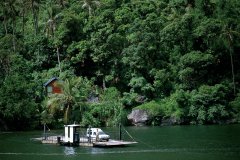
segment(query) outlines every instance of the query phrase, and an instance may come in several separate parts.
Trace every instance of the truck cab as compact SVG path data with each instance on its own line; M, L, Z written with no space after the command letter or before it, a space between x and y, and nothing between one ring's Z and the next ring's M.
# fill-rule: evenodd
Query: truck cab
M94 141L109 141L110 137L109 135L105 133L99 128L88 128L87 131L86 135L87 137L92 139Z

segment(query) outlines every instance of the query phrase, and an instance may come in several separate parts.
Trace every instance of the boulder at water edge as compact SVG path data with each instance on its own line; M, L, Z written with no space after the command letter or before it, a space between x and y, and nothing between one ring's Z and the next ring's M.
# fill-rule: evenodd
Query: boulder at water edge
M132 112L127 116L128 120L130 120L131 121L133 125L140 126L145 125L150 118L150 117L147 111L145 110L137 109L136 109L132 110Z

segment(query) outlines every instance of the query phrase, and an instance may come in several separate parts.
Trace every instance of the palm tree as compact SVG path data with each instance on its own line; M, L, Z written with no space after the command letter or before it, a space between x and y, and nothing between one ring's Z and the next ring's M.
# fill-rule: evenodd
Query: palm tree
M16 50L16 44L15 40L16 24L16 19L18 15L17 6L18 8L17 4L18 5L16 1L17 0L11 0L9 1L9 5L11 16L10 14L12 21L12 30L13 40L12 38L13 44L13 49L15 53Z
M16 0L4 0L3 4L2 2L1 4L3 19L4 22L3 22L5 30L5 35L9 34L8 33L7 26L7 21L10 20L12 25L12 36L13 50L15 53L16 49L15 35L16 27L16 19L18 15L18 10L17 12L18 6L16 5L18 5Z
M233 46L234 38L233 40L234 35L240 35L240 33L236 31L232 30L232 29L231 25L229 28L227 25L224 25L222 32L221 38L222 36L223 38L223 40L226 41L228 46L230 58L231 64L231 69L232 77L233 87L234 95L236 94L236 90L235 77L234 65L233 54Z
M83 0L83 3L82 8L84 9L88 9L88 12L90 16L93 14L93 9L94 9L99 6L100 6L100 2L97 0Z
M9 15L10 11L10 8L9 10L8 4L5 0L4 2L1 2L0 4L1 8L0 6L1 12L1 17L3 17L3 23L5 31L5 35L9 34L8 33L7 26L8 19L10 18L10 13Z
M86 84L86 83L83 79L79 77L80 78L73 78L69 80L68 79L64 82L60 83L59 86L61 86L63 90L63 93L61 94L54 94L49 97L46 104L48 113L49 113L52 115L53 115L58 112L62 112L64 116L63 115L64 123L66 124L70 122L70 118L72 110L75 106L76 108L80 107L80 112L82 111L81 107L84 102L87 98L86 97L88 96L89 88Z
M58 20L61 18L61 13L57 13L56 8L55 8L51 6L52 7L47 8L48 18L47 22L46 23L46 29L45 27L46 34L47 36L51 36L54 37L54 33L55 33Z
M53 115L58 112L63 112L64 116L63 115L64 122L66 125L69 121L69 117L72 109L73 104L75 103L74 98L71 92L70 84L68 80L66 80L63 84L59 84L63 89L63 93L61 94L52 94L49 98L47 102L47 107L49 111L50 114Z
M239 30L239 21L238 17L239 9L239 2L238 0L234 0L230 1L222 0L223 1L218 1L216 4L216 15L220 22L221 28L219 35L220 41L224 43L226 47L229 52L230 57L231 69L232 78L233 88L234 95L236 95L235 73L234 66L234 46L236 42L235 42L240 35Z
M32 10L33 18L33 23L35 31L35 35L39 34L38 33L39 28L38 25L38 15L39 17L38 13L39 15L40 1L42 0L30 0L30 5Z
M67 5L65 4L68 4L67 0L58 0L61 7L62 8L63 8Z
M21 9L20 13L22 17L22 34L24 37L25 33L25 29L26 19L25 21L26 16L25 18L26 15L25 15L28 9L30 9L29 0L20 0Z
M48 17L48 19L46 23L46 30L45 28L46 36L49 37L53 37L51 38L55 39L55 33L57 25L58 22L61 17L61 13L57 13L56 7L55 9L51 4L50 8L47 9ZM61 75L61 63L60 58L59 47L60 46L56 45L56 50L58 59L59 71Z

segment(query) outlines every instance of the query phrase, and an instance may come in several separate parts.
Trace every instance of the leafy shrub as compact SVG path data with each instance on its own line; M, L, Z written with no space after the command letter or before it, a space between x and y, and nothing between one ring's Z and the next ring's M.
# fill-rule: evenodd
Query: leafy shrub
M195 123L199 124L214 123L221 123L222 120L226 120L229 116L229 111L228 104L226 100L229 91L227 87L221 84L217 84L213 86L204 85L202 86L197 90L193 90L191 93L190 105L189 112L188 116L189 115L191 122L191 123L195 124Z
M177 120L178 122L183 116L184 111L181 107L179 101L180 103L180 99L179 95L181 95L177 92L168 97L160 100L154 100L143 104L135 108L145 110L147 110L150 115L152 118L152 124L159 124L162 118L167 118L171 117Z
M82 124L85 126L91 125L92 126L116 126L123 121L126 116L126 112L123 111L123 106L120 100L121 99L120 94L116 88L112 87L110 88L108 88L101 93L103 94L100 94L100 99L99 103L93 103L89 105L89 106L84 113L83 116Z
M240 122L240 92L232 102L230 102L230 105L233 110L233 114L235 115L233 115L237 122Z

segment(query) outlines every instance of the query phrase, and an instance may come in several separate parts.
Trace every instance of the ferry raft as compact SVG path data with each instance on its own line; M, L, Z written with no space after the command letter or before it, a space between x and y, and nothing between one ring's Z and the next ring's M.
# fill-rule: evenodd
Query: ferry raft
M138 142L134 141L126 141L122 140L122 130L120 125L119 130L119 138L118 140L114 139L111 139L109 135L105 134L100 128L88 128L85 135L80 135L78 131L79 127L81 126L77 124L74 124L70 125L66 125L64 126L65 130L65 132L64 136L60 135L48 136L46 136L46 134L42 137L38 138L34 138L34 140L38 140L42 142L40 143L47 144L54 144L72 146L78 146L97 147L110 147L125 146L135 144ZM129 136L132 137L127 131L126 131Z

